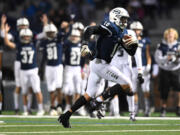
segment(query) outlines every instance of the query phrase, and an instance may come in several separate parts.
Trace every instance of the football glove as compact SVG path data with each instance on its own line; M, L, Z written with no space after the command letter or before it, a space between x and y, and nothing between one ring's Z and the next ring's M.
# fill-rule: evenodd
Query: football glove
M148 75L150 71L151 67L150 63L149 65L148 63L144 70L144 75Z
M81 50L81 56L84 57L88 55L91 55L91 51L89 49L88 45L82 45Z
M144 83L144 79L141 73L138 73L138 77L137 78L139 82L139 84L140 84Z

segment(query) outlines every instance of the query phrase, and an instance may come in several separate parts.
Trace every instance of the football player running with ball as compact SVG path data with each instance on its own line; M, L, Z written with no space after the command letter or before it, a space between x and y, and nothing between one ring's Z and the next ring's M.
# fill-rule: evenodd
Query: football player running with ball
M138 45L137 43L137 39L129 35L126 34L128 34L126 29L129 16L128 12L123 8L118 7L111 10L109 14L109 18L106 18L101 25L87 27L84 32L84 36L82 44L81 55L84 56L91 56L91 52L88 47L88 42L92 34L99 35L99 37L97 40L97 45L96 49L97 53L93 61L91 62L90 67L90 74L88 80L87 89L84 95L79 98L72 106L68 111L60 116L58 120L65 128L69 128L71 127L69 121L71 115L81 107L91 100L95 95L97 88L98 84L101 80L103 78L107 80L112 81L116 83L117 84L112 87L111 87L102 94L103 95L98 98L98 105L102 103L105 100L111 97L120 92L124 92L127 94L132 96L133 94L132 90L132 86L127 77L123 76L121 72L114 66L110 65L111 60L113 57L118 47L121 46L129 53L127 54L134 55L135 53ZM127 83L122 84L122 81ZM125 38L123 40L123 37L127 37Z

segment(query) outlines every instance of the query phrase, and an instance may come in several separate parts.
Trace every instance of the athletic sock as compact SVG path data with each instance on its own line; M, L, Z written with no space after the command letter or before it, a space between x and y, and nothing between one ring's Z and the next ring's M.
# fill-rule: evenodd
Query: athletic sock
M18 95L15 91L14 96L14 102L15 110L19 109L19 101L18 103L19 99L19 93Z
M79 109L81 107L87 103L87 102L84 96L82 96L72 105L71 109L72 111L71 116L72 114L73 113Z
M27 109L27 105L23 105L24 112L25 112L29 111Z
M149 112L150 108L149 99L148 98L144 98L145 106L145 111L146 113Z
M39 104L38 105L38 110L41 111L43 110L43 104L41 103Z
M31 94L33 93L29 93L27 97L28 98L28 102L27 105L29 111L31 108L33 95Z
M134 96L127 96L127 100L129 108L129 112L135 112L135 105Z

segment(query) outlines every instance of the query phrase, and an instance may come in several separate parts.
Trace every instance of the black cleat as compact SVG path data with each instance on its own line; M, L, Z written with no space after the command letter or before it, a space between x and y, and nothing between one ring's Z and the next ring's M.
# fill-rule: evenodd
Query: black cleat
M89 104L90 106L89 107L89 111L92 112L96 110L101 110L103 107L102 102L98 102L96 99L92 99Z
M64 128L71 128L71 126L69 120L69 116L66 115L66 113L61 115L60 115L58 119L58 122L62 124Z

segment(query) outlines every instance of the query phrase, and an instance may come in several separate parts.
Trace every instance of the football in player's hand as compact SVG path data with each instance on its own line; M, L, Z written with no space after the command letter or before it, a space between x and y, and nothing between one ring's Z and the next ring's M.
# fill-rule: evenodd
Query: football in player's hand
M124 47L128 49L129 47L130 49L130 43L132 39L132 36L130 35L124 35L122 39L124 46Z

